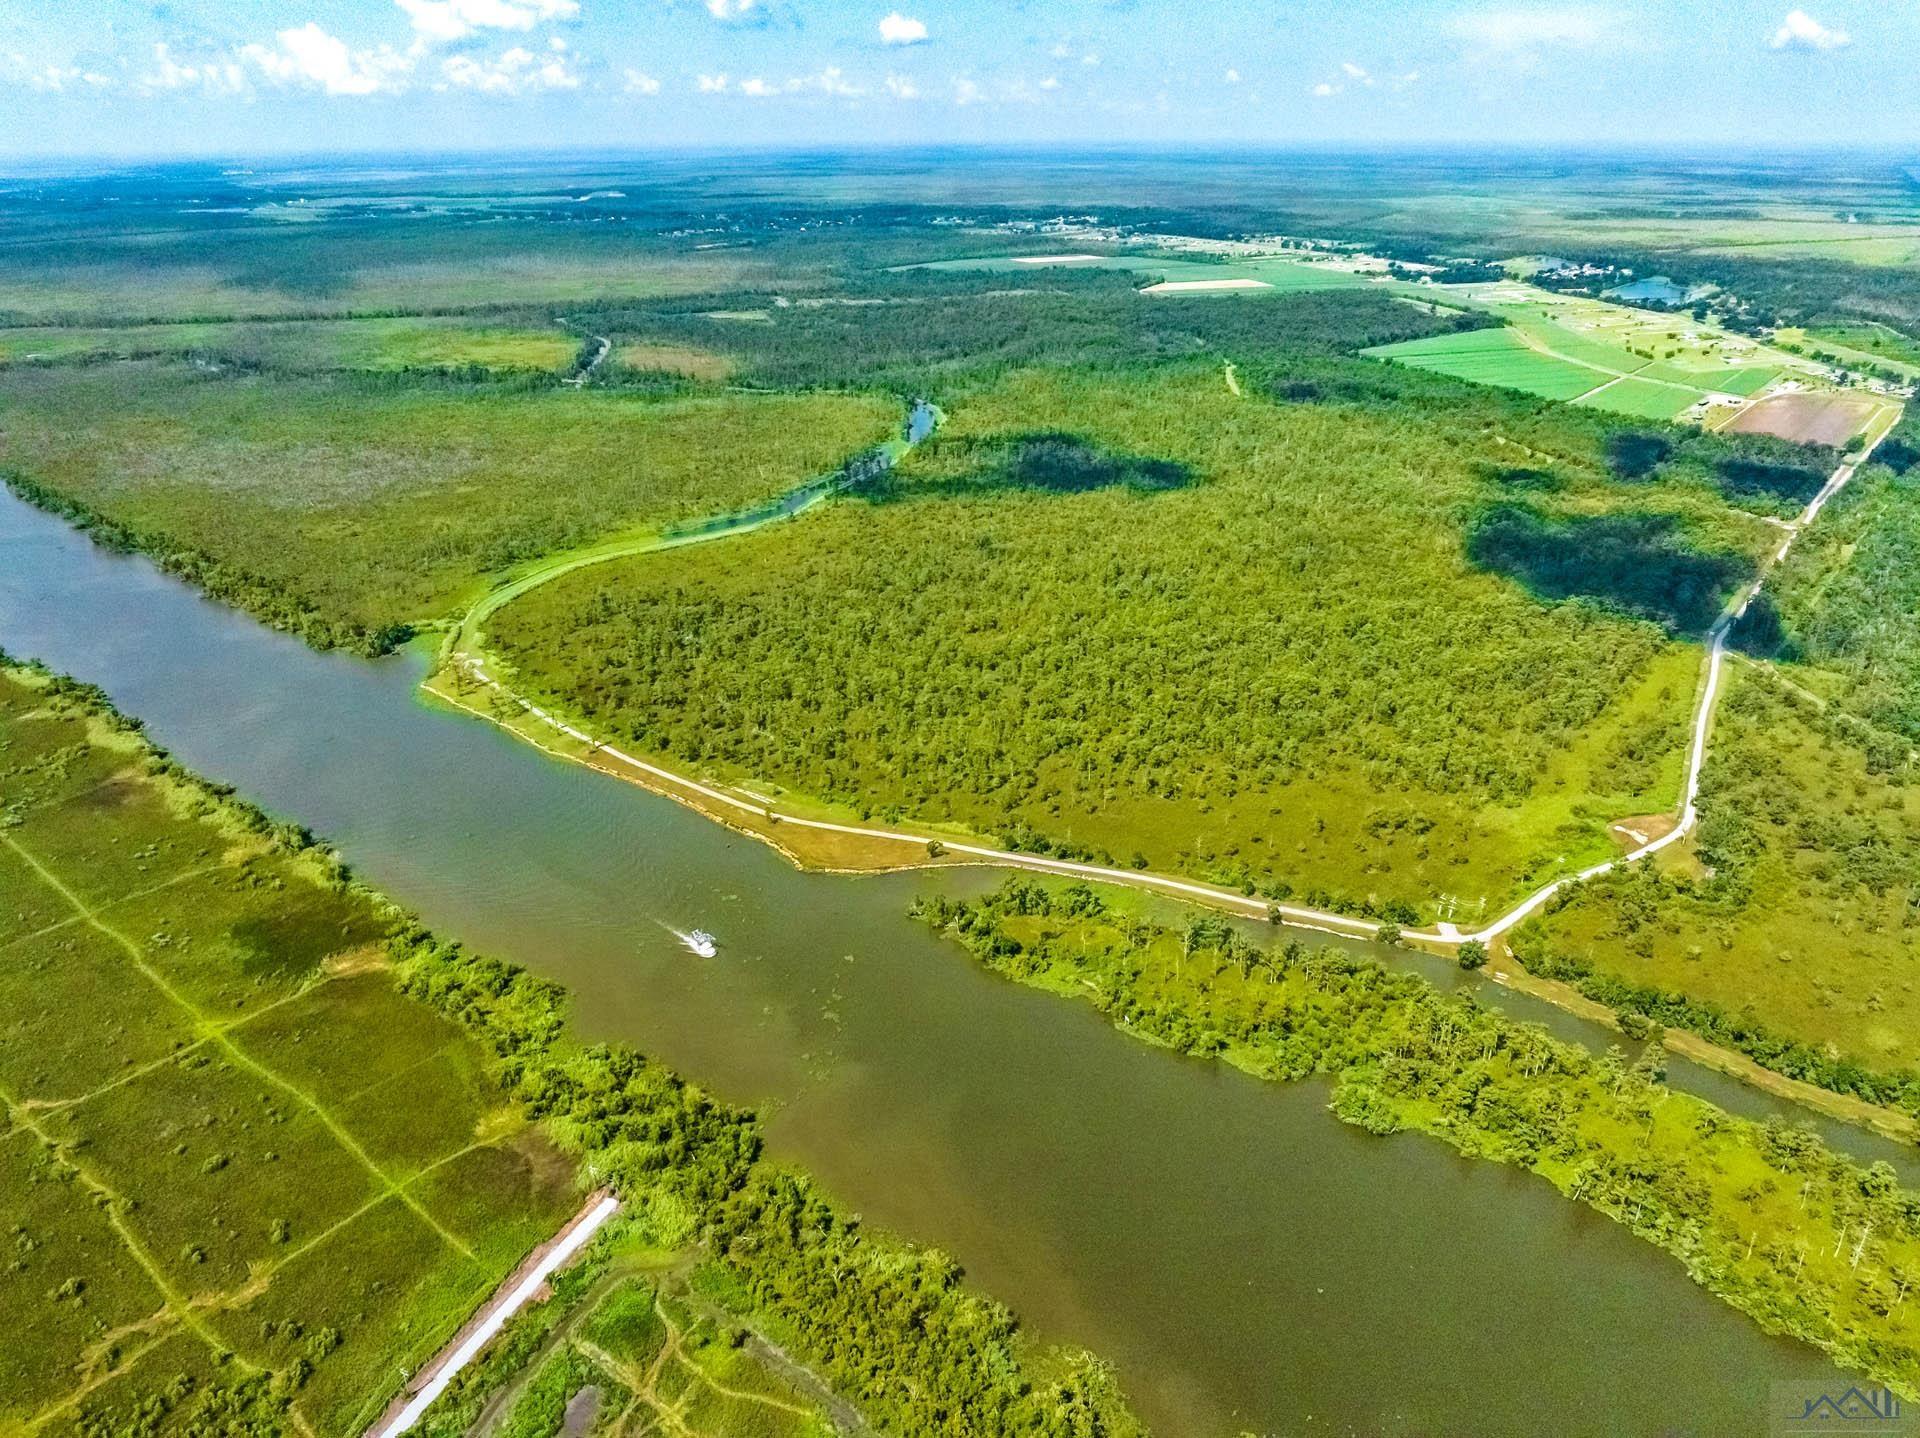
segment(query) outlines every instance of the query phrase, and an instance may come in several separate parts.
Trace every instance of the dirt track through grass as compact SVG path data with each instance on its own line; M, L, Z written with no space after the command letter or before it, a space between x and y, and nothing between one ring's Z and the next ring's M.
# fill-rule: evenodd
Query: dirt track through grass
M143 949L121 931L106 923L43 863L9 835L0 835L0 841L34 870L50 888L59 894L86 924L123 949L139 973L187 1017L193 1025L240 1066L288 1094L313 1114L338 1143L371 1174L386 1193L399 1199L456 1252L469 1259L475 1257L472 1247L445 1227L425 1206L371 1158L331 1111L309 1093L242 1050L224 1026L210 1019L150 964Z

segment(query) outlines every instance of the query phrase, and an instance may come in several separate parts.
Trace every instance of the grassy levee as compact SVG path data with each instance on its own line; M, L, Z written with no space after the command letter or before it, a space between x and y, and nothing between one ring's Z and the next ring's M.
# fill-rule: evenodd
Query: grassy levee
M224 1438L356 1434L534 1244L558 1229L587 1183L614 1185L626 1209L595 1243L586 1277L654 1255L658 1345L624 1353L635 1286L575 1316L566 1303L533 1310L443 1400L439 1415L515 1382L526 1358L528 1407L505 1432L551 1433L551 1418L588 1381L699 1433L825 1434L824 1416L855 1412L883 1432L1128 1435L1139 1431L1107 1370L1088 1355L1034 1345L943 1256L861 1228L797 1175L762 1162L757 1123L627 1048L582 1045L568 1034L563 992L518 970L441 943L346 874L310 837L187 775L88 688L12 663L0 664L0 1009L1 1207L17 1256L0 1282L13 1337L0 1357L0 1433L218 1433ZM526 1331L578 1316L583 1322L557 1375L518 1346Z
M490 576L537 557L643 527L654 527L768 501L886 437L897 424L897 400L881 395L723 393L677 397L395 379L200 373L184 365L160 362L0 370L0 399L9 411L0 469L22 496L68 515L108 543L145 552L210 592L315 642L379 652L421 621L446 619L486 589Z
M1265 373L1258 398L1239 400L1199 365L1134 372L1023 371L956 394L948 428L894 477L783 526L692 554L639 556L565 574L495 612L487 633L514 686L604 740L673 767L857 819L955 826L1013 847L1185 873L1312 904L1409 920L1445 892L1488 911L1542 877L1613 852L1608 822L1671 802L1702 628L1768 535L1693 475L1622 486L1608 472L1596 431L1533 416L1531 437L1561 450L1541 468L1516 469L1513 442L1469 410L1448 426L1395 404L1397 378L1368 366ZM1528 543L1477 543L1496 516L1527 525ZM1374 402L1341 402L1360 379L1385 387Z
M1424 980L1337 953L1255 945L1217 918L1197 918L1182 932L1150 923L1086 886L1012 879L994 894L976 901L923 900L917 910L926 921L961 940L981 963L1017 981L1093 1003L1128 1033L1185 1053L1219 1058L1263 1078L1286 1081L1320 1074L1333 1080L1333 1113L1378 1135L1423 1132L1466 1154L1527 1169L1675 1256L1698 1283L1766 1328L1818 1346L1840 1363L1913 1398L1920 1391L1920 1195L1900 1188L1889 1165L1862 1166L1831 1153L1811 1131L1734 1117L1706 1102L1664 1087L1657 1041L1632 1060L1615 1049L1602 1057L1459 997L1442 995Z

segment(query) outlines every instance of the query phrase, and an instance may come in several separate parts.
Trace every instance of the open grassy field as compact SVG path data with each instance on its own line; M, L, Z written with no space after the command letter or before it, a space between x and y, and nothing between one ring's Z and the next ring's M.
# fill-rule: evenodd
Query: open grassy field
M0 669L0 1009L1 1211L16 1255L0 1282L9 1335L0 1357L0 1432L281 1432L288 1420L318 1434L353 1433L387 1400L400 1366L418 1363L454 1331L481 1297L574 1207L573 1168L507 1104L478 1041L397 990L381 947L393 919L335 878L321 854L290 847L242 811L170 771L44 676Z
M472 368L511 372L564 370L575 360L581 341L555 327L545 330L519 329L457 319L424 317L280 322L194 322L109 328L26 327L0 330L0 364L194 355L210 362L293 371L437 369L454 370Z
M76 248L70 227L39 239L25 233L0 256L0 314L19 324L107 322L412 312L497 306L503 301L552 304L616 295L636 298L733 288L772 277L774 266L747 247L701 249L698 243L612 225L502 225L483 214L429 223L336 213L300 221L261 219L215 224L205 218L169 215L156 230L131 222L95 230Z
M1733 671L1703 778L1698 839L1665 851L1659 859L1587 884L1519 931L1513 945L1523 963L1555 976L1588 971L1641 989L1705 1002L1755 1033L1806 1046L1800 1054L1775 1055L1774 1065L1800 1076L1822 1053L1905 1079L1920 1089L1920 816L1912 762L1798 687L1790 677L1743 664Z
M884 396L717 394L662 398L645 394L433 384L406 387L347 379L205 374L182 365L156 361L122 365L14 369L0 372L0 400L8 411L0 467L132 533L163 556L177 549L231 572L227 595L296 628L314 620L351 636L444 616L516 562L608 535L750 506L834 469L851 455L888 437L901 422L898 401Z
M1814 328L1784 327L1779 333L1780 341L1817 359L1830 355L1835 362L1854 368L1875 368L1896 379L1910 382L1920 377L1920 342L1887 324L1872 322L1822 325Z
M1594 430L1540 416L1527 445L1562 444L1570 462L1533 471L1470 410L1442 433L1418 407L1279 402L1268 391L1237 400L1209 367L1126 374L1019 373L948 398L949 426L884 490L697 554L649 556L576 571L496 613L487 633L523 686L583 718L591 731L675 765L827 799L854 812L958 824L1020 843L1115 856L1353 905L1421 905L1450 893L1475 910L1533 879L1611 852L1607 821L1668 803L1700 651L1691 641L1767 534L1697 480L1614 481ZM1291 395L1303 383L1282 373L1263 382Z

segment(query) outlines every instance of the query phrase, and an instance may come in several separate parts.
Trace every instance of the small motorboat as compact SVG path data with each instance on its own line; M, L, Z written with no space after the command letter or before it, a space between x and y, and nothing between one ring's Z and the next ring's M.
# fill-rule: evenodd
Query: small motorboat
M714 935L702 929L696 929L682 936L682 941L690 951L702 958L713 958L717 952L717 941Z

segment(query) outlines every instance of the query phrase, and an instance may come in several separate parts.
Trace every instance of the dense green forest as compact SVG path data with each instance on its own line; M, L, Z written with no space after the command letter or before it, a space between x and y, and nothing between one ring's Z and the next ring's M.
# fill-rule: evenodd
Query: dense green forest
M1371 362L1308 357L1247 372L1238 398L1209 364L1089 372L1021 371L947 395L950 424L896 473L796 525L742 537L699 554L647 556L573 573L514 602L491 620L490 635L521 683L583 717L596 733L691 767L781 784L863 814L958 822L1017 844L1201 872L1272 893L1401 916L1446 890L1493 902L1557 862L1607 852L1606 821L1669 803L1699 651L1684 638L1705 626L1768 532L1729 507L1694 453L1664 448L1623 479L1612 447L1619 430L1547 405L1486 398L1435 411L1421 403L1437 386Z
M1513 936L1513 952L1532 971L1573 980L1592 997L1704 1035L1797 1078L1920 1113L1920 788L1909 751L1888 749L1884 737L1765 669L1743 664L1730 673L1702 778L1699 833L1691 856L1667 854L1564 891Z
M1269 1080L1330 1077L1333 1113L1382 1137L1406 1130L1436 1136L1465 1154L1526 1168L1679 1258L1695 1280L1769 1329L1816 1343L1842 1362L1908 1394L1920 1393L1920 1306L1909 1300L1920 1275L1920 1196L1900 1188L1890 1165L1861 1166L1832 1153L1809 1131L1742 1119L1664 1085L1658 1035L1636 1059L1613 1050L1602 1056L1370 962L1300 945L1258 945L1218 916L1198 916L1174 930L1110 908L1098 890L1014 878L983 900L922 899L919 915L963 942L979 961L1011 978L1092 1002L1126 1031L1190 1054L1217 1056Z
M726 355L743 381L774 386L871 385L911 388L1023 366L1058 364L1116 365L1216 354L1246 362L1281 356L1344 354L1364 347L1492 323L1483 316L1448 311L1438 315L1378 293L1341 291L1210 302L1144 298L1137 293L1138 275L1108 270L1052 271L1029 276L917 270L847 275L837 295L742 311L740 297L719 295L590 313L580 321L620 339Z

